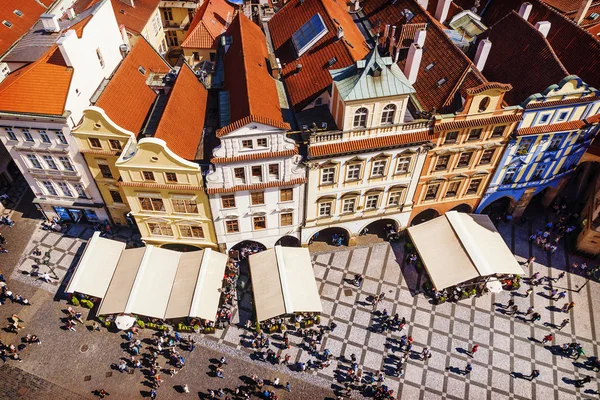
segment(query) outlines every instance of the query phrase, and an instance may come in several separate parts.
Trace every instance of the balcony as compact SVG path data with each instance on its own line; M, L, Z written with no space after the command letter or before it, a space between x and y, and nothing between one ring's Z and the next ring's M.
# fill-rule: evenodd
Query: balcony
M345 131L333 131L317 132L310 135L310 144L345 141L372 138L376 137L392 135L398 133L407 133L411 131L418 131L427 129L429 126L429 120L419 120L409 123L407 123L381 126L373 128L362 128Z

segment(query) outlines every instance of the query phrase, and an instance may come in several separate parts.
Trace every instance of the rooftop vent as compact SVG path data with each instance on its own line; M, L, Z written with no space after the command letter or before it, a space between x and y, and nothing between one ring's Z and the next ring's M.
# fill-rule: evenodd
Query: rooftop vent
M296 72L299 73L302 69L302 63L301 65L300 63L296 65Z
M17 9L16 9L12 12L19 17L22 17L24 15L23 12Z
M443 78L438 81L437 82L437 86L440 87L447 82L447 79L445 78Z
M145 75L146 73L146 69L144 67L140 66L139 65L138 70L142 75Z
M429 71L430 70L435 66L435 62L433 62L429 64L425 67L425 71Z
M10 21L4 20L3 20L2 24L9 28L13 27L12 26L12 23L8 22Z
M330 66L334 65L337 61L336 57L332 57L328 62L328 64L327 62L328 66Z

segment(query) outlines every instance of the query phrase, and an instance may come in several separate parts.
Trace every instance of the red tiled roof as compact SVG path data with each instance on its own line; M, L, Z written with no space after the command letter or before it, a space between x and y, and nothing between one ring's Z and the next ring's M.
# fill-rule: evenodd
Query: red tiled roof
M474 95L485 92L486 91L492 89L496 89L504 91L508 91L512 90L512 85L508 84L504 84L496 82L490 82L490 83L477 86L466 90L466 93L470 95Z
M53 45L45 54L36 61L13 72L0 84L0 111L49 115L63 115L73 73L73 68L67 66L57 46Z
M295 185L302 184L306 182L306 178L298 178L288 181L275 181L263 183L246 185L239 185L228 188L209 188L205 191L209 194L228 193L240 191L244 191L257 190L269 188L273 187L290 186Z
M238 13L227 30L227 35L232 37L232 42L227 52L223 58L225 81L225 88L229 91L230 111L230 121L234 123L250 116L258 116L273 121L279 125L283 124L278 92L275 81L268 71L267 64L268 52L265 37L260 28L241 13Z
M589 117L585 119L585 122L590 125L600 122L600 114L596 114L596 115ZM598 136L599 138L600 136L600 135Z
M436 124L434 128L435 132L461 129L466 128L487 126L492 125L515 122L521 119L521 114L513 114L511 115L505 115L488 118L478 119L473 119Z
M387 0L370 0L362 3L364 12L375 32L384 30L380 28L386 24L399 27L406 23L403 13L405 8L415 15L409 23L428 23L427 32L417 79L414 85L418 101L425 110L430 111L435 107L437 111L450 112L454 111L463 105L456 98L457 93L463 94L466 89L486 83L486 80L462 51L458 49L444 31L446 27L442 25L426 11L415 0L398 0L394 2ZM406 60L402 58L399 62L400 69L404 69ZM433 66L426 70L429 65Z
M110 118L119 126L136 134L142 129L147 116L153 105L157 95L145 82L151 73L166 73L170 71L170 66L143 37L136 41L134 46L121 63L97 101L94 105L103 109ZM144 73L140 73L140 67L144 69Z
M505 94L505 99L508 104L513 105L521 104L531 95L542 92L549 86L558 83L569 74L554 52L551 46L542 34L530 24L513 11L492 26L488 33L488 38L492 43L491 49L484 70L488 79L508 82L513 86L513 90Z
M564 100L549 101L543 102L531 102L526 105L525 109L534 109L548 107L553 107L563 105L575 104L582 103L586 103L591 102L597 100L592 97L579 97L577 98L572 98Z
M254 153L231 157L216 157L211 159L211 162L216 164L221 163L225 163L247 161L260 159L282 157L290 156L298 154L298 150L296 147L295 149L276 152L270 152Z
M163 112L154 136L165 141L170 149L183 158L189 160L194 160L201 145L205 119L208 92L188 65L184 63L181 67L170 93L167 104Z
M218 137L222 137L231 132L253 122L271 126L285 130L289 130L290 126L288 123L276 121L260 116L255 115L251 115L246 117L217 130L216 135Z
M300 111L318 95L330 87L332 80L328 70L346 67L363 58L368 54L369 50L362 35L347 11L346 3L341 0L291 0L273 16L268 25L276 55L282 63L282 74L292 105L296 111ZM292 35L317 13L321 16L327 29L328 33L298 58L291 39ZM336 40L339 25L344 29L344 39ZM337 61L331 67L327 62L335 57ZM302 64L301 72L297 71L297 64Z
M12 25L10 28L0 23L0 55L4 54L11 46L34 26L38 20L41 14L46 13L46 8L40 2L33 0L27 0L13 1L5 0L0 2L0 21L6 20ZM21 17L17 16L13 11L18 10L24 14ZM51 3L51 1L46 1L46 3Z
M207 49L216 48L216 40L225 30L228 23L232 19L234 12L234 7L224 0L207 0L198 9L192 21L185 37L181 44L182 48Z
M566 17L572 20L574 20L582 3L582 0L542 0L542 2L558 11ZM593 13L600 13L600 1L594 0L588 9L580 26L587 28L589 27L598 26L600 22L599 18L593 19L588 17Z
M526 128L517 129L516 134L519 136L548 133L553 132L557 132L575 130L585 126L585 122L580 120L575 121L567 122Z
M120 0L111 0L117 22L120 25L124 25L126 29L140 34L151 18L154 12L158 7L161 0L134 0L135 7L131 7L127 4Z
M188 185L178 184L163 184L143 182L129 182L119 181L116 186L125 187L147 188L154 189L181 190L198 191L204 191L204 188L201 186Z
M405 144L422 142L431 140L434 136L430 130L426 130L412 133L383 136L359 140L354 140L337 143L318 145L309 145L309 153L312 158L317 157L327 156L335 154L343 154L351 152L356 152L368 150L400 146Z

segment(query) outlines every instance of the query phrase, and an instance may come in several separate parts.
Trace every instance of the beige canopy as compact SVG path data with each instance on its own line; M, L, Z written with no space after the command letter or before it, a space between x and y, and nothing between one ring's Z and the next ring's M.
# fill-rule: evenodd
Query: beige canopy
M275 246L275 248L251 255L249 259L255 304L258 322L261 322L280 315L302 312L323 312L308 249L302 248Z
M408 228L408 232L435 288L439 290L465 282L483 276L511 274L519 275L523 274L523 270L487 215L468 214L451 211L444 215L419 225Z

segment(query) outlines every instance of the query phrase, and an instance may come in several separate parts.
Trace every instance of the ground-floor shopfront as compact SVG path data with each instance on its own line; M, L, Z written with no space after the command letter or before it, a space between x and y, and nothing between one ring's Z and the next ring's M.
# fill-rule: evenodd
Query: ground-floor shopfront
M50 220L56 217L57 218L64 222L77 223L92 223L105 222L109 220L107 212L103 204L86 204L75 202L68 204L65 202L59 202L59 204L52 202L48 202L37 199L34 199L34 206L43 214L46 219Z

